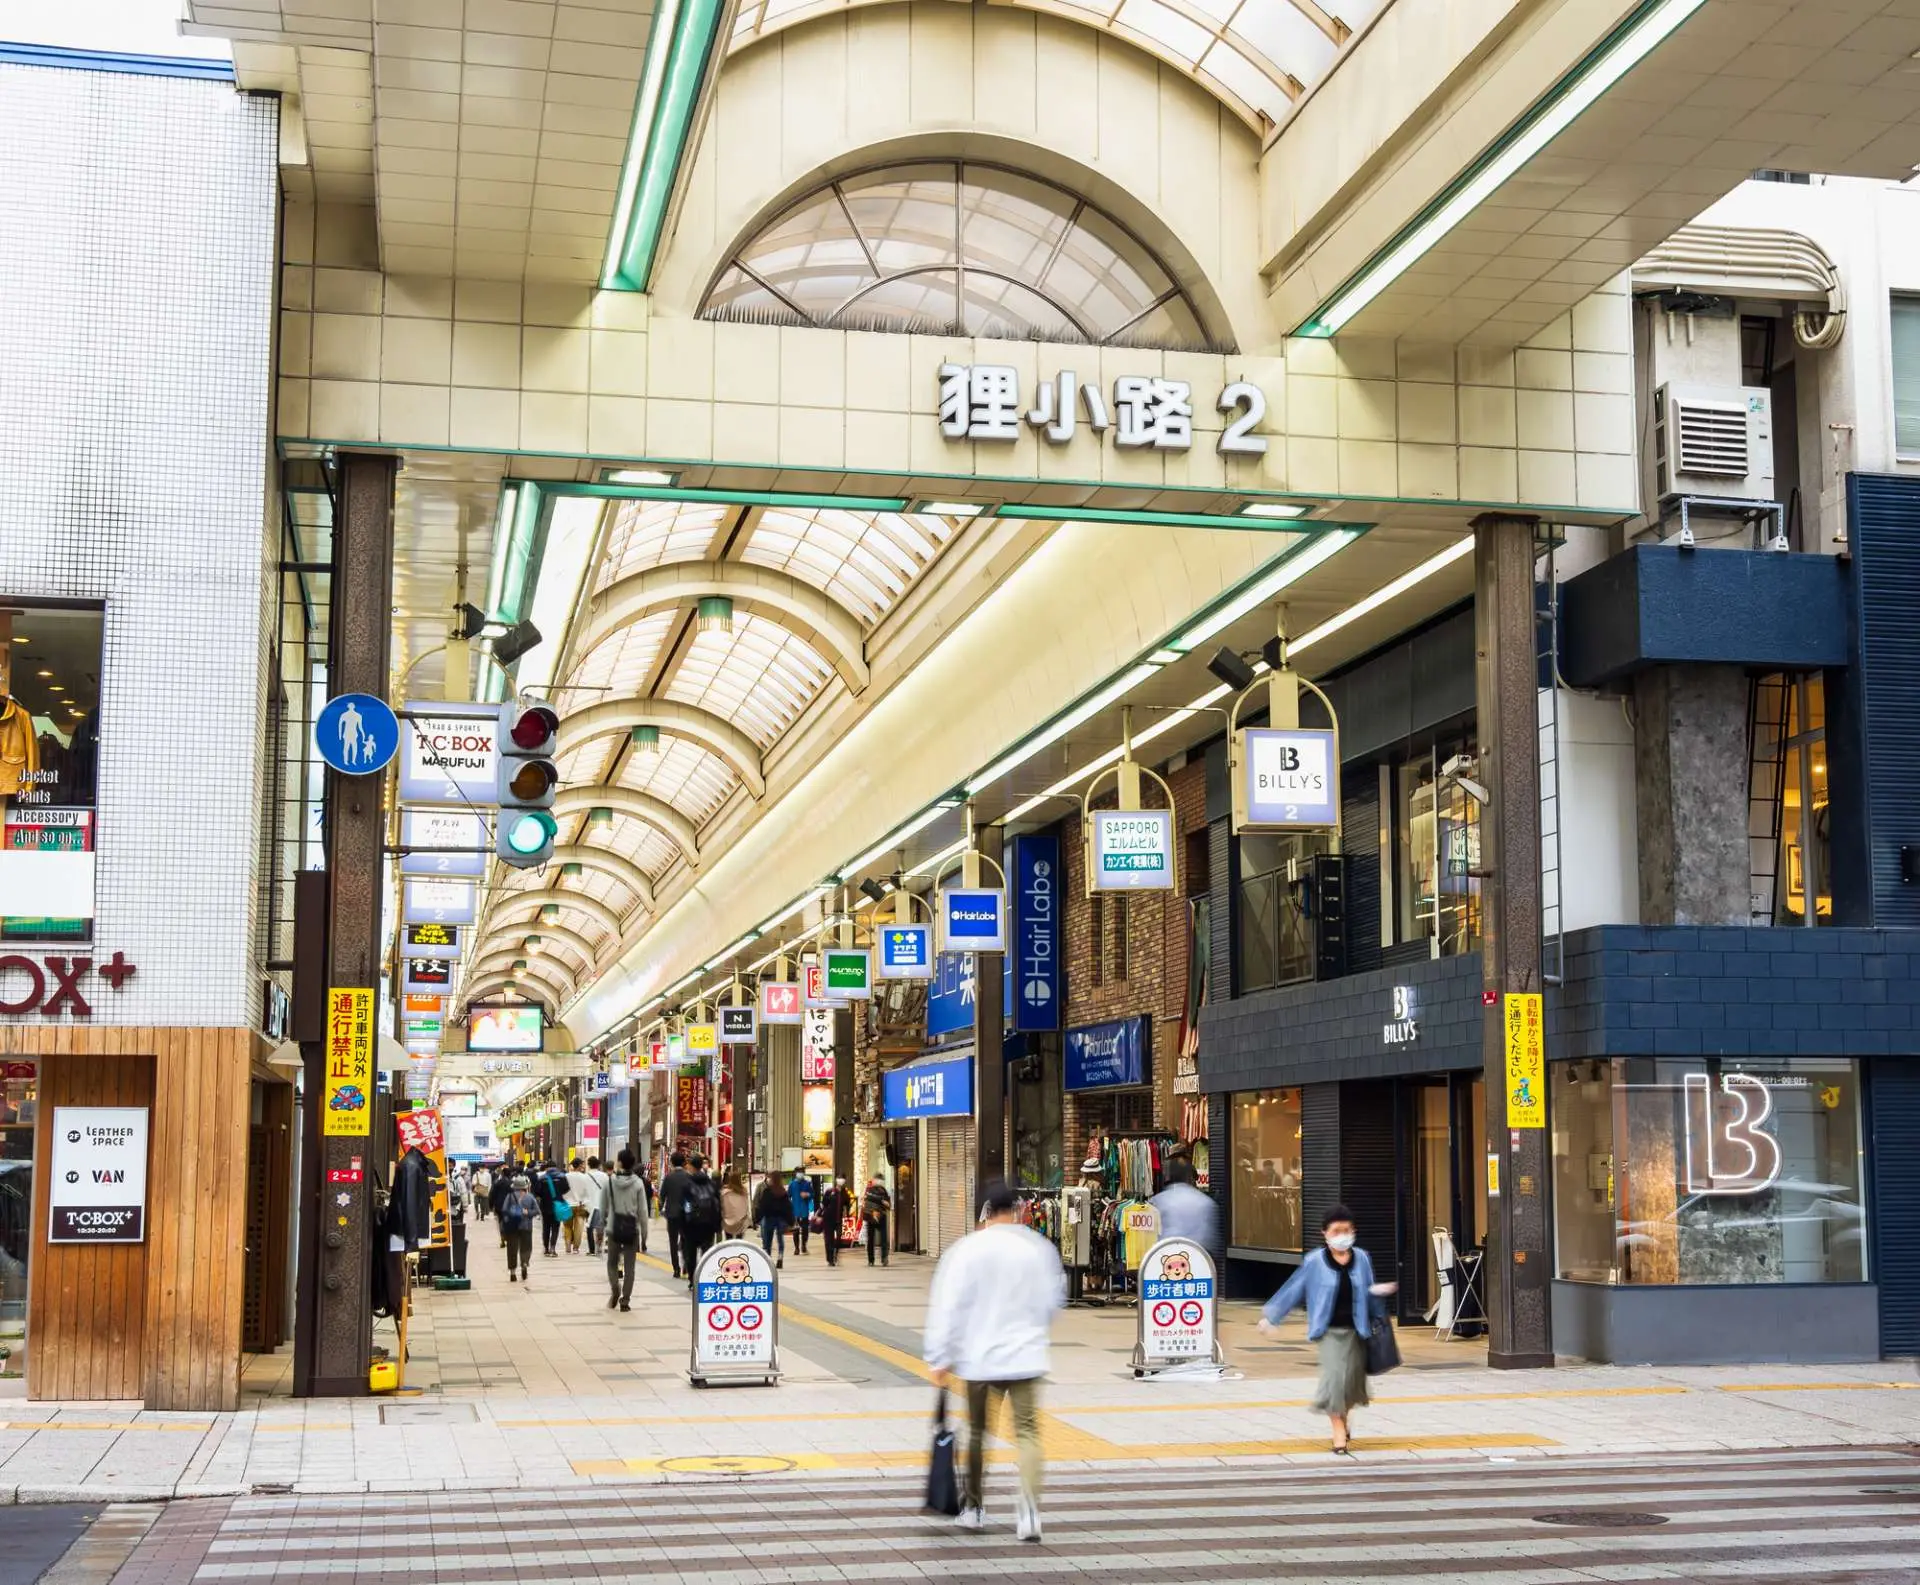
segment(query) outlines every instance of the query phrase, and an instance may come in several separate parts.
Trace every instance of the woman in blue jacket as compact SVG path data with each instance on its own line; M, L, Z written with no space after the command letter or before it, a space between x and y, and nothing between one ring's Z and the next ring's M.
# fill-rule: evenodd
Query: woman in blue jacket
M1319 1343L1319 1376L1311 1407L1331 1418L1333 1452L1346 1455L1350 1444L1349 1414L1353 1408L1367 1405L1367 1339L1374 1323L1371 1306L1375 1278L1369 1255L1357 1246L1352 1213L1343 1205L1335 1205L1322 1219L1326 1248L1308 1255L1293 1275L1264 1307L1260 1328L1270 1333L1291 1310L1303 1306L1307 1315L1309 1340Z

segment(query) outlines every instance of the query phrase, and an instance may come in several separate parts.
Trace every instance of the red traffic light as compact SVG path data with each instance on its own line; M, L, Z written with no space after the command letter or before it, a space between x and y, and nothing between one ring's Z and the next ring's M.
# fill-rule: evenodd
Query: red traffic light
M554 710L542 705L525 707L514 718L508 733L514 744L523 751L532 752L540 750L553 740L558 731L559 719Z

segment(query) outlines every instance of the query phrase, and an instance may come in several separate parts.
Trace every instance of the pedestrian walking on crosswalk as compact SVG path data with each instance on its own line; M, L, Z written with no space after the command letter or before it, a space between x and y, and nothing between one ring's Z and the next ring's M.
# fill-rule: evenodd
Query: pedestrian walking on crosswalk
M1376 1285L1370 1256L1357 1246L1354 1216L1345 1205L1334 1205L1323 1218L1324 1248L1308 1256L1264 1308L1260 1328L1271 1333L1293 1308L1306 1309L1309 1340L1319 1344L1319 1376L1311 1407L1329 1417L1332 1430L1332 1449L1337 1455L1350 1452L1350 1411L1367 1405L1367 1340L1374 1324L1373 1297L1392 1291L1392 1285Z

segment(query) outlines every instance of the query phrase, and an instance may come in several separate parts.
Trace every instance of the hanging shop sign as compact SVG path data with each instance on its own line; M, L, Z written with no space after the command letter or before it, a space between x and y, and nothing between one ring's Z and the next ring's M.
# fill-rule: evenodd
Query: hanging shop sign
M422 991L444 994L450 989L455 970L454 961L446 958L419 959L409 956L404 962L402 986L403 992Z
M751 1004L723 1005L718 1008L720 1043L724 1045L752 1045L757 1037L755 1009Z
M94 937L97 846L96 782L102 754L100 709L104 619L101 608L29 604L10 598L0 602L0 943L35 942L71 947L90 942Z
M697 1385L717 1380L759 1380L771 1384L778 1378L777 1333L777 1276L770 1258L759 1245L745 1240L727 1240L707 1251L695 1267L693 1289L694 1310L688 1379Z
M1013 839L1012 874L1016 900L1014 960L1007 978L1011 989L1013 1025L1018 1031L1051 1031L1060 1028L1062 1015L1060 929L1060 865L1058 837L1046 835L1023 835Z
M766 981L759 986L759 1010L761 1023L771 1025L792 1025L801 1023L804 1010L802 985L794 982Z
M144 1237L150 1114L147 1107L60 1107L52 1109L53 1145L47 1195L50 1208L49 1242L57 1243L141 1243Z
M822 963L825 991L828 997L839 1000L856 1000L870 998L872 990L872 952L866 948L827 947L823 952Z
M1151 1081L1151 1022L1145 1015L1073 1028L1066 1031L1063 1070L1063 1089L1070 1091L1143 1086Z
M1141 375L1121 375L1112 380L1110 409L1106 390L1097 382L1080 380L1074 371L1060 371L1036 385L1031 408L1023 402L1019 372L1014 366L946 363L939 366L938 414L942 436L955 441L1014 442L1030 430L1054 447L1070 444L1083 421L1098 443L1110 431L1116 448L1185 452L1193 445L1194 391L1189 381ZM1227 419L1214 446L1220 454L1264 455L1268 439L1255 432L1266 416L1266 399L1259 385L1235 380L1219 389L1211 409Z
M880 980L929 980L933 972L932 926L922 923L884 925L877 928L878 961L877 974Z
M684 1031L686 1055L689 1059L695 1061L705 1061L717 1055L719 1043L717 1024L709 1023L689 1023Z
M706 1130L710 1123L709 1084L703 1073L680 1073L675 1078L675 1119L678 1130L683 1133L700 1133Z
M371 1099L375 1084L374 1037L374 992L371 988L330 987L327 994L326 1044L322 1123L326 1137L366 1137L370 1136Z
M97 966L89 955L0 953L0 1014L15 1016L35 1014L46 1018L69 1014L83 1021L93 1015L89 994L98 995L91 982L94 975L117 994L137 971L118 949L110 960Z
M940 1061L923 1061L882 1074L883 1114L888 1122L947 1116L970 1116L973 1109L973 1056L969 1054Z
M804 1084L831 1084L835 1076L836 1046L834 1035L834 1014L828 1009L808 1010L801 1032L801 1079Z
M432 1169L432 1182L429 1248L446 1249L451 1244L447 1181L446 1131L441 1111L433 1108L417 1108L411 1111L395 1113L395 1121L399 1153L403 1158L408 1150L418 1148L427 1159Z
M1336 734L1324 729L1249 729L1233 734L1234 830L1255 832L1330 829L1338 827L1340 797Z
M685 1033L677 1032L665 1036L665 1063L668 1067L677 1068L684 1067L699 1060L688 1051Z
M1539 993L1507 993L1504 998L1506 1107L1508 1129L1543 1129L1546 1125L1544 1019L1543 996Z
M1173 818L1172 810L1139 810L1093 809L1087 828L1087 878L1089 891L1168 891L1174 889Z
M383 771L394 758L400 744L401 728L397 715L385 701L364 693L347 693L328 700L316 717L313 731L315 749L330 768L344 775L363 776Z
M827 991L824 965L817 960L802 965L802 982L805 1007L811 1009L831 1005L831 1000Z
M1006 893L1001 889L952 887L938 892L937 911L939 950L946 952L1004 952L1006 948Z
M443 1018L445 998L442 994L420 993L404 993L403 998L403 1015L409 1018Z
M475 924L477 913L477 887L470 879L409 878L404 881L403 923L423 923L454 926Z
M400 872L408 876L483 876L490 846L487 821L483 815L462 810L408 809L402 815L402 846L408 850L401 855Z
M1132 1362L1136 1372L1199 1361L1221 1362L1222 1356L1218 1341L1218 1281L1213 1259L1204 1247L1188 1238L1170 1237L1155 1242L1139 1264L1139 1296L1136 1345Z
M491 704L453 705L442 703L416 703L406 707L400 754L399 800L405 805L437 805L465 809L498 805L497 779L499 708Z
M437 1044L443 1032L443 1023L439 1017L411 1019L405 1019L403 1027L406 1041L410 1046L416 1042Z
M457 959L461 954L460 932L456 926L436 923L415 923L402 925L404 951L406 955L413 958Z

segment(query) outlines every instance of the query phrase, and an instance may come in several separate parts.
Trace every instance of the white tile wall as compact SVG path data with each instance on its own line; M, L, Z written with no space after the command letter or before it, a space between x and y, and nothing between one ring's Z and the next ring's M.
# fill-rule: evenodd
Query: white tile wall
M122 950L139 971L117 995L92 978L95 1023L192 1026L251 1024L258 1018L253 956L264 668L263 557L276 213L277 101L242 96L220 82L0 65L0 596L105 601L96 958Z

